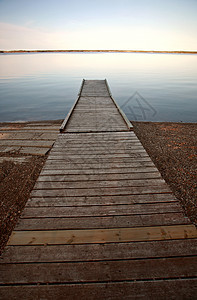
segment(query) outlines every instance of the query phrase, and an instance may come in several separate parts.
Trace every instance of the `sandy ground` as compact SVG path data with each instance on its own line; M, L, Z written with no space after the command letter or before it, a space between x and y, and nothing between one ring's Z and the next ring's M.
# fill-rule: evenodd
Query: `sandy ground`
M197 124L169 123L133 122L135 132L155 164L170 187L183 206L185 213L193 222L197 224L197 182L196 178L197 162ZM31 191L47 157L48 156L38 156L34 155L29 157L27 161L20 163L3 160L0 164L0 250L3 249L29 197ZM13 157L14 153L4 153L2 157ZM14 156L21 157L19 153Z

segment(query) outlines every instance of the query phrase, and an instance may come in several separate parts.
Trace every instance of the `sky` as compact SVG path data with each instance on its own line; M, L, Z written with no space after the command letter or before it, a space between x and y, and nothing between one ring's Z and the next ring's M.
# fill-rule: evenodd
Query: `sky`
M69 49L78 50L82 49L109 50L179 50L197 51L197 0L32 0L0 0L0 50L25 50L48 49L54 50Z

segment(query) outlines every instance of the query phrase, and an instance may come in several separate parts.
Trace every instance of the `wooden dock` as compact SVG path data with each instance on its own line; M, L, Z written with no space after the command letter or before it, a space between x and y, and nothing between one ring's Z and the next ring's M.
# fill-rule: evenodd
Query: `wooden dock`
M105 80L84 80L78 98L61 127L59 135L52 149L19 221L10 238L0 263L0 299L141 299L195 299L197 295L197 230L184 215L179 202L172 193L136 136L132 130L132 126L113 99Z

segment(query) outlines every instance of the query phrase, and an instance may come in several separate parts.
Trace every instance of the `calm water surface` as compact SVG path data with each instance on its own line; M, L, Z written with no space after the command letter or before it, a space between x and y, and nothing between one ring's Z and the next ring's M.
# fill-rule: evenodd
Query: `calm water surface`
M172 121L197 122L197 55L155 54L111 53L94 53L82 54L54 53L52 54L16 54L0 55L0 121L17 121L61 119L65 117L76 98L83 78L88 79L107 79L113 96L118 103L127 115L130 120L149 121Z

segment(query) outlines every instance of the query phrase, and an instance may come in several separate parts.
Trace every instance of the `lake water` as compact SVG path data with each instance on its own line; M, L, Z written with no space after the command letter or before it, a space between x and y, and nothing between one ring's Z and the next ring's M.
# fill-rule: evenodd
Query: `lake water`
M130 120L149 121L170 121L197 122L197 55L119 53L53 53L51 54L46 53L42 54L4 54L0 55L0 121L18 121L39 120L62 119L66 116L72 105L76 99L83 78L88 79L107 79L112 93L113 97L124 111Z

